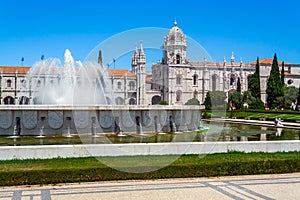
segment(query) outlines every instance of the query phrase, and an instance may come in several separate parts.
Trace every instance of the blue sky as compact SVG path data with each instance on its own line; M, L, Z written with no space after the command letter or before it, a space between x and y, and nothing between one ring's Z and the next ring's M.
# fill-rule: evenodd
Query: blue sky
M245 62L254 61L258 55L261 58L272 57L276 51L279 60L292 63L300 63L300 3L296 0L274 1L260 0L242 1L238 0L216 1L217 0L171 1L154 0L150 1L119 1L111 0L107 1L93 0L78 1L48 0L2 0L0 4L0 65L21 65L21 58L24 57L24 65L32 65L42 57L40 56L62 58L66 48L70 49L76 60L84 60L91 50L104 40L118 33L135 28L152 27L171 28L175 18L185 34L192 38L201 44L215 61L222 61L224 56L229 60L233 50L238 60L241 56ZM160 42L163 43L163 37ZM123 68L125 66L117 66Z

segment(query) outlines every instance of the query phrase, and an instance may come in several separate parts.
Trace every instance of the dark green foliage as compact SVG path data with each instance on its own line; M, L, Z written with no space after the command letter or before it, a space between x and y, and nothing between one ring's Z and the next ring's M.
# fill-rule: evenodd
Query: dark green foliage
M229 101L234 104L236 109L238 109L238 110L242 108L243 102L243 96L239 91L238 93L237 91L229 95Z
M277 57L276 53L275 53L272 65L272 67L269 78L267 83L267 87L266 91L267 95L267 101L269 108L274 109L274 108L279 106L278 99L276 98L281 97L282 97L284 93L283 92L283 87L282 82L280 77L279 68L278 64Z
M249 109L262 109L260 110L264 109L265 105L264 107L264 102L259 98L257 98L255 99L249 103Z
M259 58L257 57L256 69L255 72L251 77L249 81L248 89L251 93L254 98L261 98L260 83L260 71Z
M297 101L297 105L296 110L300 109L298 108L300 105L300 85L299 87L298 96Z
M248 105L250 110L251 109L264 109L264 103L260 98L256 98L252 96L251 92L247 91L246 90L243 94L243 102L246 102Z
M238 77L237 86L237 92L241 93L241 86L240 77Z
M161 101L157 104L162 105L167 105L169 104L165 101Z
M284 62L282 62L281 76L281 81L283 87L284 85Z
M194 98L190 99L184 104L187 105L200 105L200 103L198 99Z
M207 110L211 110L212 105L211 100L210 92L207 92L207 94L204 101L205 109Z
M292 102L296 102L297 101L298 93L299 95L298 89L294 86L289 86L285 85L284 88L284 93L285 105L286 103L285 108L289 108L291 106Z
M225 92L219 91L211 91L207 93L204 103L206 111L207 110L215 109L217 110L222 109L226 109L226 104L225 102L226 96Z
M300 152L276 153L254 153L230 152L228 153L207 155L203 157L198 155L184 155L179 158L173 163L159 170L147 173L131 173L123 172L122 169L116 170L108 167L98 162L98 166L95 165L96 159L92 158L53 159L49 160L12 161L1 161L1 167L9 167L9 170L1 171L0 176L0 186L17 185L48 184L52 184L74 182L99 181L119 180L150 179L173 178L220 176L245 175L280 173L287 173L300 172ZM130 157L118 157L117 159L123 162L126 160L143 160L148 157L152 156L134 156ZM140 171L154 166L130 166L132 171ZM22 169L11 169L14 164L22 164ZM54 167L57 163L60 165L67 162L67 166L63 166L59 168ZM166 156L155 156L156 159L164 160ZM69 167L72 162L75 166L82 162L81 166L75 167ZM54 166L46 169L42 165ZM31 167L36 165L36 167Z

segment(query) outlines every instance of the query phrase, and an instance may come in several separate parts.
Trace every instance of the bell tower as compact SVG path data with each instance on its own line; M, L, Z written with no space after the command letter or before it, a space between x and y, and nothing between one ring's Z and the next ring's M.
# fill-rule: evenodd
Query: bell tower
M142 42L140 42L140 48L137 54L137 49L134 53L134 55L136 59L136 67L135 72L136 70L137 84L137 105L145 105L146 103L146 63L146 56L144 52Z
M186 41L186 37L183 32L177 25L176 19L174 22L174 26L170 29L167 35L165 36L163 50L164 48L164 54L163 63L166 64L187 64L186 53L186 47L187 49Z

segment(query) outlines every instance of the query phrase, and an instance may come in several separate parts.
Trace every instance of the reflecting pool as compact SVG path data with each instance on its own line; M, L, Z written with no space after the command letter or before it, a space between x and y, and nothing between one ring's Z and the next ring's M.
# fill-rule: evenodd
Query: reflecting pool
M12 146L35 145L55 145L78 144L107 144L114 143L112 144L127 143L147 143L180 142L196 142L237 141L261 141L284 140L300 140L300 130L271 127L236 124L226 124L214 122L204 122L204 128L196 131L190 132L160 133L157 134L151 133L140 134L126 133L117 136L113 134L102 135L98 134L96 138L94 135L78 135L52 136L43 137L29 136L21 136L17 138L13 138L5 136L0 136L0 146Z

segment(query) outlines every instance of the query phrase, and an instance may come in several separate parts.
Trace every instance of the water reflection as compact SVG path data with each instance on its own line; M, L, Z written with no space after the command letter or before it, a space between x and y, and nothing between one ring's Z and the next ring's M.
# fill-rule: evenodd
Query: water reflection
M183 142L210 142L225 141L223 142L232 141L260 141L283 140L300 140L300 130L287 129L283 127L268 127L234 124L226 124L214 122L205 122L204 126L210 128L208 129L191 132L187 132L178 134L170 133L159 134L150 133L145 137L136 137L136 135L130 135L130 133L124 134L124 137L117 136L114 134L108 135L105 137L92 137L92 135L67 137L61 136L48 136L40 138L36 138L35 136L21 136L18 138L11 138L4 136L0 137L0 146L5 146L10 145L14 146L27 145L35 145L74 144L96 144L119 143L160 143Z

